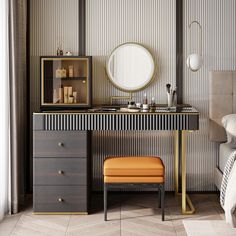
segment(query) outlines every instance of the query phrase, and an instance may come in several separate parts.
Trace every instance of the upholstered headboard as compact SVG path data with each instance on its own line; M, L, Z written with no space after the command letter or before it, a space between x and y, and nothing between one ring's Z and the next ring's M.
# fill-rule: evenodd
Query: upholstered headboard
M210 129L210 140L218 142L226 142L226 134L221 122L223 116L229 114L236 113L236 71L210 71L209 74L210 78L209 101L209 107Z

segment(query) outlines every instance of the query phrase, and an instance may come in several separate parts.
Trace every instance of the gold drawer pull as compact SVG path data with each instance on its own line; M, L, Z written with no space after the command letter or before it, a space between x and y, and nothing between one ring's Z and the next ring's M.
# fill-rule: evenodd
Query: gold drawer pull
M58 170L58 174L61 175L65 174L64 173L64 171L62 170Z
M58 198L58 202L63 202L64 200L62 198Z
M58 142L58 146L63 147L65 145L61 142Z

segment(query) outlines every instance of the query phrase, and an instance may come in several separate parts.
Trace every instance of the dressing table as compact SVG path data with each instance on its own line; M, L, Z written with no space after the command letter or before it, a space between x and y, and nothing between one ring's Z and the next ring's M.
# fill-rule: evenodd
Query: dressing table
M194 108L190 107L180 106L175 110L164 108L157 105L155 110L143 112L141 110L133 112L123 111L119 109L112 111L105 111L98 107L82 110L65 110L37 112L33 113L33 137L34 183L33 191L34 197L34 213L39 214L87 214L89 211L89 203L91 159L91 132L97 130L115 131L124 130L139 130L140 132L144 130L166 130L175 132L175 194L182 194L182 214L193 214L195 209L189 197L186 193L186 133L190 131L194 131L199 129L199 112ZM126 63L123 63L118 66L119 72L115 65L121 58L122 62L126 59L129 61L141 55L141 58L145 58L144 66L150 70L142 72L138 70L144 80L134 80L137 76L132 77L129 72L130 83L126 84L122 90L131 93L137 91L145 87L153 80L155 72L155 63L149 51L136 44L127 44L117 48L112 52L107 65L107 75L115 86L121 89L124 78L119 77L120 71L127 71ZM179 193L179 171L181 168L181 193ZM130 67L138 68L135 64ZM187 210L187 203L190 209L191 210ZM114 78L121 78L119 81Z

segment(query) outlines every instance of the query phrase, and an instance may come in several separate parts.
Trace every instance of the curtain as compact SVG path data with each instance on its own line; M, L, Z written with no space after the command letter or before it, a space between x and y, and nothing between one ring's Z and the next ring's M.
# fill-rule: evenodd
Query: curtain
M10 144L11 156L10 161L11 197L10 201L11 213L18 213L20 201L24 199L25 187L25 169L28 145L27 144L27 122L28 118L27 105L27 87L26 64L26 32L27 10L27 0L8 0L9 4L9 70L10 92Z
M0 50L1 54L0 59L0 72L1 76L0 93L0 106L1 110L0 115L0 221L7 212L8 212L9 208L8 201L10 196L9 193L9 168L10 158L9 141L10 137L9 116L10 112L9 105L9 78L8 63L9 59L8 46L8 7L7 0L3 0L1 3L1 8L2 10L0 16L0 24L1 28L0 33Z
M0 106L1 110L0 115L0 221L6 213L17 213L21 202L24 198L25 188L25 168L27 153L27 125L27 90L26 67L26 17L27 9L26 0L0 0L2 10L0 16L0 23L1 27L0 36L0 72L1 76L0 93Z

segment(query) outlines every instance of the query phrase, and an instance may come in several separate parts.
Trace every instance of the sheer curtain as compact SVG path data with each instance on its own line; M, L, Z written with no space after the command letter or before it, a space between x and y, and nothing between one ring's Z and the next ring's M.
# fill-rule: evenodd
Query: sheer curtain
M1 8L2 10L0 16L0 24L1 28L0 33L0 73L1 77L0 90L0 110L1 108L0 115L0 221L6 213L9 212L10 186L10 148L9 144L10 136L10 128L9 124L10 124L9 120L10 114L10 106L9 77L9 64L8 41L9 37L8 32L8 0L1 0Z

